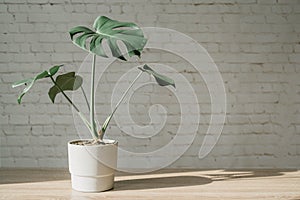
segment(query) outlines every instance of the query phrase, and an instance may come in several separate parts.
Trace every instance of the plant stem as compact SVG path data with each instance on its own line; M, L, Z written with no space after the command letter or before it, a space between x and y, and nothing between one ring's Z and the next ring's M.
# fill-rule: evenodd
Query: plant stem
M88 100L85 92L82 86L80 86L82 92L84 97L89 111L90 111L90 108Z
M78 108L65 93L56 82L51 75L50 77L52 81L55 85L60 91L63 95L73 107L77 112L80 117L89 130L91 130L91 126L87 120L82 114Z
M94 120L94 113L95 109L94 94L95 93L94 88L95 71L96 57L95 53L93 56L92 70L91 75L91 83L90 104L90 121L92 134L94 138L94 139L98 139L98 134L97 134L95 125Z
M140 72L132 82L125 92L124 93L121 98L118 102L113 111L108 117L105 122L100 132L99 131L99 136L101 140L103 139L106 129L112 117L123 100L127 94L134 84L142 74L145 71L140 71Z
M140 71L140 72L130 85L125 92L115 107L113 112L115 112L125 97L134 84L142 74L143 72L144 71Z

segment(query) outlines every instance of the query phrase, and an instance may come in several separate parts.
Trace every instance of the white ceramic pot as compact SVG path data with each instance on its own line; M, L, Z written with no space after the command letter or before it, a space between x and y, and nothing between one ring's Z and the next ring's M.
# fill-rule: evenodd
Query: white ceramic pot
M104 140L106 144L102 144L85 146L76 144L76 142L83 140L74 140L69 142L68 143L68 151L69 169L71 176L72 188L75 190L85 192L99 192L107 190L112 189L114 184L114 173L117 166L117 157L118 145L116 141L112 140Z

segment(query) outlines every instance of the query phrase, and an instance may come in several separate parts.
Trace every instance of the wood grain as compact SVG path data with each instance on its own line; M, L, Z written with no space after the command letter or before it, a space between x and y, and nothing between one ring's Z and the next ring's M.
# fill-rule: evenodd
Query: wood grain
M78 200L84 200L103 199L114 200L155 199L159 200L180 199L186 199L190 200L195 199L231 199L279 199L300 200L300 171L284 170L241 170L237 171L223 170L164 170L148 174L133 174L117 173L115 185L115 189L101 193L83 193L72 190L70 182L70 176L67 170L54 170L46 169L42 170L30 169L1 169L0 172L1 177L0 182L0 199L10 200L38 200L42 199L63 200L67 199Z

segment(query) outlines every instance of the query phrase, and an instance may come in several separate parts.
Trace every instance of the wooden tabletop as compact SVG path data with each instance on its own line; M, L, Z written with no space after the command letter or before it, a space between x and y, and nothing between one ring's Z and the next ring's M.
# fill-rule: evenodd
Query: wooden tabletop
M101 193L83 193L75 191L71 189L70 176L67 170L35 169L0 169L0 199L10 200L39 200L43 199L60 200L70 199L75 200L87 200L100 199L117 200L153 199L157 200L182 199L186 199L190 200L197 199L226 199L264 199L279 199L300 200L300 171L290 170L186 170L164 170L148 174L132 174L118 173L115 179L115 189Z

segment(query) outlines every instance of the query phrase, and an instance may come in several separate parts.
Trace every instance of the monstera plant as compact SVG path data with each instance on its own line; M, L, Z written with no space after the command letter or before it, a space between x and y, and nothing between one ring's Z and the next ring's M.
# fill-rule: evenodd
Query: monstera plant
M38 81L44 79L50 79L53 84L48 93L49 97L54 104L56 95L61 93L76 111L90 132L92 139L70 141L68 144L69 164L69 169L72 175L72 185L73 189L86 192L103 191L113 187L114 172L113 169L116 168L117 150L117 141L103 138L107 128L115 112L133 85L143 73L147 73L155 78L156 82L161 86L171 86L175 87L174 81L169 77L162 75L155 71L146 64L137 68L141 71L132 82L108 117L106 119L101 127L97 127L95 121L95 90L94 85L96 62L97 56L104 57L109 57L103 46L105 41L108 45L112 56L121 60L126 61L128 57L136 56L140 57L143 50L146 44L147 40L144 36L142 29L133 23L116 21L104 16L100 16L95 21L92 29L82 26L73 27L69 32L72 42L79 47L93 55L93 60L91 68L91 74L90 99L88 100L85 92L82 86L83 79L74 72L70 72L54 77L63 65L55 65L48 70L38 74L32 78L13 83L13 87L26 86L17 99L20 104L23 97L32 87ZM89 108L89 120L81 113L79 109L64 91L74 91L80 89L84 96ZM127 51L122 53L120 48L117 42L122 42L126 47Z

